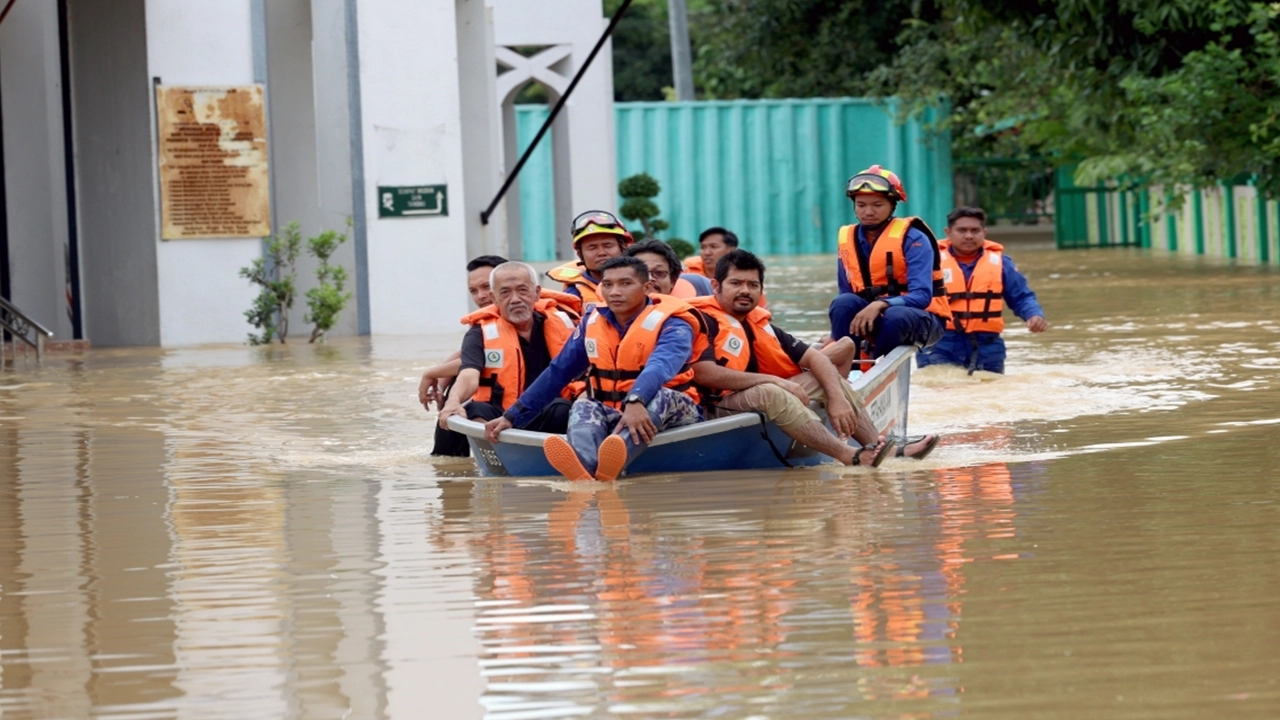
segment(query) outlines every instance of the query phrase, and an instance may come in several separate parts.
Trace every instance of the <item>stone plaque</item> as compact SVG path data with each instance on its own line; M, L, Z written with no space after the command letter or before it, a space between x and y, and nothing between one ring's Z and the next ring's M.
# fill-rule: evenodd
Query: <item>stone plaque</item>
M163 239L264 237L270 234L268 163L263 85L226 87L191 87L157 86L159 157Z

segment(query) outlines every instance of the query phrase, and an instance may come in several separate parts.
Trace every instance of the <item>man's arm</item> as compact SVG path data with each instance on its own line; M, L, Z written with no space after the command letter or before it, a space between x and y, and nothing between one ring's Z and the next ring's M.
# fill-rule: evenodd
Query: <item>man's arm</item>
M441 428L447 429L447 419L453 415L465 415L462 405L471 399L479 387L480 371L473 368L469 368L460 371L454 384L439 414L438 423Z
M890 306L905 306L925 310L933 300L933 247L929 240L919 229L911 228L904 238L902 252L905 260L899 260L895 258L895 262L905 261L907 270L907 292L903 295L883 299Z
M807 405L809 401L807 393L796 382L767 374L743 372L724 367L713 361L702 360L693 364L695 381L700 385L718 390L736 391L745 390L763 384L775 384L790 392Z
M659 389L679 373L682 367L689 362L692 354L694 337L693 329L682 320L671 319L663 324L654 348L644 368L636 379L630 393L642 397L646 405L655 397Z
M1027 322L1027 328L1033 332L1042 332L1048 329L1048 324L1044 317L1044 313L1034 292L1030 288L1025 277L1019 272L1011 259L1006 254L1002 259L1002 272L1003 294L1005 302L1017 316Z
M848 278L844 264L838 256L836 260L837 266L837 281L839 294L849 294L853 293L853 289Z
M819 351L809 347L801 359L800 365L811 372L825 393L827 400L826 405L831 425L842 439L853 436L857 429L857 419L854 409L847 399L841 386L844 381L828 358Z
M573 336L564 346L561 351L542 374L536 379L503 415L515 427L520 427L531 420L558 396L561 391L572 381L580 376L589 367L584 343L585 319L575 331Z

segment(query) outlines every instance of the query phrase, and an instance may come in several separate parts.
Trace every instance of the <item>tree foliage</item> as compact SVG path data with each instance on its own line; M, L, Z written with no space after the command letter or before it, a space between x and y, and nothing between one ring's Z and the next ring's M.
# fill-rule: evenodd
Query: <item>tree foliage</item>
M619 23L612 39L615 101L660 101L664 99L664 89L673 85L673 76L666 0L633 0L632 4ZM604 0L604 13L610 18L622 4L622 0Z
M292 222L282 232L272 237L267 246L266 258L253 259L251 266L240 269L239 274L259 288L259 294L255 297L252 307L244 313L250 324L260 330L261 334L250 333L247 339L250 345L270 344L278 339L281 344L285 344L288 332L288 315L296 294L296 262L302 246L301 232L298 223Z
M892 60L898 49L903 22L914 17L927 21L939 13L931 0L710 0L704 12L693 14L691 22L695 46L695 78L704 96L714 98L804 97L817 96L860 96L869 89L868 73Z
M325 335L334 325L338 316L352 296L352 292L344 292L348 276L346 270L341 266L330 265L329 260L338 247L347 241L347 232L326 231L307 241L308 251L320 261L316 271L317 285L306 292L308 311L304 318L304 322L314 323L309 343L322 342ZM350 229L352 222L349 217L346 225Z
M657 218L661 211L652 198L660 194L660 186L657 180L645 172L626 178L619 183L618 190L619 194L624 200L619 212L625 219L640 222L644 230L631 233L637 241L646 238L656 238L657 233L670 227L667 222Z
M894 62L870 74L875 93L909 98L915 111L946 97L953 108L948 122L959 152L988 154L1012 151L1048 155L1061 164L1079 164L1076 181L1089 184L1115 178L1170 187L1202 187L1243 174L1256 175L1265 192L1280 195L1280 48L1280 5L1246 0L1042 0L1012 4L997 0L945 0L940 22L909 21L899 39L903 47Z

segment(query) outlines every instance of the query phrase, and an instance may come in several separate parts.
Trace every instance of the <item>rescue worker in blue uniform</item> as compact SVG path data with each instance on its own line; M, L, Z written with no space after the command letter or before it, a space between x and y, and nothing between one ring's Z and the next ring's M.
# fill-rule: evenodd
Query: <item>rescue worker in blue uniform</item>
M952 315L943 338L936 345L916 355L918 366L949 364L966 367L970 373L979 370L1003 374L1007 348L1001 335L1004 328L1003 311L1006 306L1025 322L1028 330L1034 333L1045 332L1049 327L1035 293L1000 245L986 239L986 213L980 208L958 207L949 214L945 240L940 243L943 273Z
M897 175L876 164L849 179L845 193L854 204L859 223L842 227L839 234L837 274L839 293L829 306L832 341L852 336L872 359L884 356L899 345L931 346L940 339L951 314L943 286L938 244L926 223L915 217L893 217L898 202L906 202L906 192Z

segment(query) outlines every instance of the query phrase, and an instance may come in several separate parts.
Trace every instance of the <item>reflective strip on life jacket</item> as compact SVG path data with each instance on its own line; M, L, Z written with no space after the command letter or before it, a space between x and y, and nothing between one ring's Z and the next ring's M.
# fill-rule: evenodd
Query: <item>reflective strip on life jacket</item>
M943 273L952 314L952 322L949 327L961 332L987 332L1000 333L1004 330L1003 309L1003 247L999 244L984 240L982 254L976 262L967 282L960 264L949 252L950 243L944 240L940 243Z
M645 307L628 328L625 336L620 336L614 324L602 318L596 310L591 311L586 321L584 344L589 363L588 378L590 396L607 405L619 409L648 361L655 347L663 324L674 318L689 324L696 338L699 333L705 333L704 325L700 317L688 303L670 296L651 295L652 302ZM677 374L663 385L687 394L697 403L700 397L692 386L693 371L690 364L694 356L690 355Z
M524 380L525 368L518 330L501 316L496 305L489 305L462 318L463 325L480 326L484 343L484 363L478 388L471 399L481 402L492 402L507 410L525 390ZM570 314L556 308L556 300L549 298L538 300L533 310L543 317L542 330L550 357L555 358L573 334L576 324Z
M924 221L914 217L892 219L877 238L865 263L860 255L856 224L841 227L838 237L838 255L854 292L868 301L902 295L908 292L908 275L903 246L908 230L914 228L922 232L929 240L934 256L932 274L932 299L926 310L946 320L951 318L941 266L941 259L937 239Z

